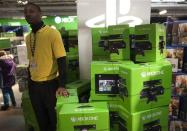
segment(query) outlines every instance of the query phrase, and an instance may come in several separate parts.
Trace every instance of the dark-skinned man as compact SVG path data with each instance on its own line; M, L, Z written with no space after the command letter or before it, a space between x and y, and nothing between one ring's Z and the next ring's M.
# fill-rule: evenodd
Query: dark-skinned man
M65 58L66 54L60 33L56 30L51 28L43 23L41 16L41 10L39 6L33 3L28 3L24 8L24 13L26 21L30 24L32 31L26 38L26 42L29 62L30 81L29 82L29 93L32 105L36 115L40 129L40 131L56 131L56 113L55 109L56 101L56 95L68 96L68 92L65 88Z

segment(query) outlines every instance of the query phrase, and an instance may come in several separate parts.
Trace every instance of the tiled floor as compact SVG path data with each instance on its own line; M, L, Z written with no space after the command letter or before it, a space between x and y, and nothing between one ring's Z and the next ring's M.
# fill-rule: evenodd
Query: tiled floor
M17 108L15 109L12 108L6 111L0 111L0 131L25 131L24 119L23 117L21 107L20 109L21 103L21 94L18 89L18 87L16 84L13 88L17 104ZM4 104L3 103L2 93L0 89L0 103Z

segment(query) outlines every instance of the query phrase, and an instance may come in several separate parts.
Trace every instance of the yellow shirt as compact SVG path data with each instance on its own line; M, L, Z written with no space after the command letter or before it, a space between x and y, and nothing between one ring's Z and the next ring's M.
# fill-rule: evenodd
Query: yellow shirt
M30 66L31 79L34 81L44 81L53 79L57 77L58 67L57 62L57 58L61 57L66 56L66 54L62 40L61 35L57 30L53 29L48 26L45 26L36 32L35 37L35 46L34 57L32 56L31 49L33 47L34 41L34 33L31 32L26 38L26 42L28 55ZM31 66L31 65L33 62L35 66Z

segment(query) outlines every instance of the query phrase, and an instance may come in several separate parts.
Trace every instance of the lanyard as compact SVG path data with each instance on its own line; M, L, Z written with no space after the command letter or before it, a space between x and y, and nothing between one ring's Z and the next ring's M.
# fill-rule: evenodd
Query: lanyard
M30 36L30 45L32 57L34 58L35 51L36 47L36 33L31 33ZM44 24L40 29L46 26ZM33 35L33 39L32 41L32 37Z
M30 45L32 57L34 57L34 55L36 47L36 34L35 33L31 33L30 36ZM33 39L32 37L33 35Z

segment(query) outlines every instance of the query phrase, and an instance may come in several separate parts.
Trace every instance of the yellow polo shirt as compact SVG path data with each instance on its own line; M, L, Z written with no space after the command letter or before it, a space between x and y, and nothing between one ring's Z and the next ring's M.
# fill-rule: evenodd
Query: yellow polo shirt
M37 31L34 37L34 33L31 32L31 33L27 35L26 40L27 49L29 62L33 64L33 60L35 64L34 68L30 66L31 79L34 81L44 81L53 79L57 77L58 71L57 58L61 57L66 56L66 54L62 40L61 35L58 31L46 25L46 26ZM34 39L35 37L35 48L34 57L32 57L31 49L33 46L32 44L34 43Z

